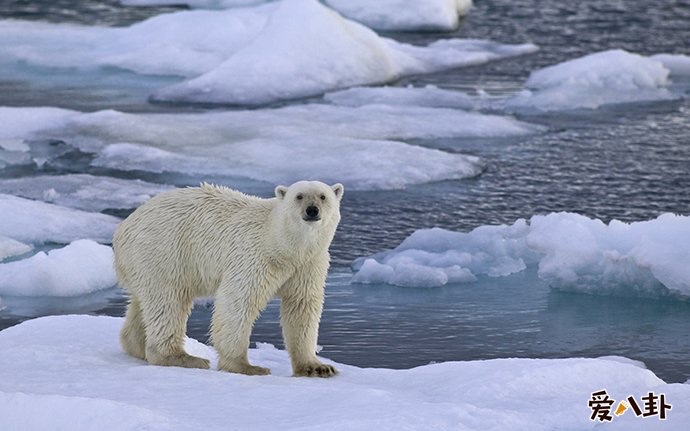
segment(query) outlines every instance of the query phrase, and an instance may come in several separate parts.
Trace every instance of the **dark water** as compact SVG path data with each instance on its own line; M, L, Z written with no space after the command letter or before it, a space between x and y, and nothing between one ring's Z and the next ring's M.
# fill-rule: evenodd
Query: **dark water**
M414 142L422 145L478 155L488 163L487 171L478 178L421 185L397 191L347 193L342 208L343 220L332 247L333 267L320 335L324 356L353 365L402 368L438 361L520 357L556 357L620 355L643 361L666 381L684 381L690 378L690 307L689 302L592 296L554 292L536 278L534 269L506 278L483 278L476 283L431 289L349 285L348 266L354 258L393 247L416 229L435 226L466 231L483 224L511 223L517 218L555 211L571 211L602 219L647 220L665 212L690 214L690 101L681 101L624 105L596 110L526 116L519 119L548 126L546 134L508 139L454 139ZM440 37L486 38L502 42L533 42L541 48L536 54L474 67L403 79L399 85L435 85L472 93L481 89L493 94L506 94L520 89L531 70L598 51L617 47L643 54L670 52L690 55L690 1L573 1L542 0L478 1L457 32L446 35L417 33L388 35L411 43L425 43ZM112 108L131 111L188 110L192 107L148 105L145 95L161 83L116 70L74 82L68 73L29 75L22 81L0 72L0 106L59 106L87 111ZM0 1L0 17L122 26L170 8L121 8L116 2L36 1ZM40 311L26 309L25 315L83 312L122 315L124 299L115 291L91 304L48 304ZM271 303L254 330L253 340L281 344L276 303ZM190 321L189 335L205 340L210 309L197 306ZM0 313L0 329L27 318ZM82 172L83 166L62 166L63 172Z

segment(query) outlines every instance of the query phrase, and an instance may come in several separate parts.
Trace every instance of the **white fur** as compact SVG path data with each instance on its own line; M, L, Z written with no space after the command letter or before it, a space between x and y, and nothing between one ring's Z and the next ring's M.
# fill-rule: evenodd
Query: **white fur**
M203 184L199 187L173 190L154 197L131 214L116 230L113 241L117 274L121 285L131 296L121 337L122 347L130 354L154 364L208 368L208 361L185 354L183 347L186 324L195 296L216 296L211 328L212 340L219 353L219 369L246 374L268 374L269 370L248 364L247 352L251 330L254 322L271 297L281 297L281 319L284 339L291 358L295 375L329 376L336 373L332 366L320 364L315 355L319 323L324 299L324 286L329 263L328 249L340 219L339 206L344 187L339 184L330 187L320 182L301 181L288 187L277 186L275 198L263 199L222 187ZM320 221L305 221L308 206L318 207Z

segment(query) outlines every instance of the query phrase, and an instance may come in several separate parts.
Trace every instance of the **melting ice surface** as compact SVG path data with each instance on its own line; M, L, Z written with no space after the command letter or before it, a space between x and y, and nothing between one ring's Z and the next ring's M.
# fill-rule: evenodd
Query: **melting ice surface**
M620 400L632 395L638 398L650 392L663 393L673 406L665 422L650 417L645 421L629 413L605 425L617 430L645 429L684 430L690 420L690 412L682 407L690 404L690 385L667 384L637 362L618 357L558 359L505 359L434 364L407 370L364 368L335 364L341 374L328 380L293 378L286 352L265 344L249 351L249 360L272 369L272 376L250 377L214 371L151 366L122 353L117 341L122 319L109 317L65 316L35 319L0 332L0 368L4 376L0 383L0 419L8 429L28 428L125 430L136 429L165 430L223 430L233 428L259 430L304 430L316 427L332 430L372 429L383 430L428 430L432 423L435 430L502 430L508 425L514 429L551 430L561 428L586 430L598 428L586 404L592 392L604 387L612 399ZM217 357L214 349L187 338L185 349L192 354L208 358L215 368Z
M354 267L357 271L352 281L362 283L384 283L402 286L421 286L428 287L475 281L477 275L506 276L522 271L529 265L538 264L540 277L558 289L595 293L652 296L672 295L690 298L690 266L686 265L690 257L690 217L667 214L646 222L624 223L615 220L608 224L573 213L552 213L545 216L534 216L528 221L521 219L511 225L482 226L468 233L452 232L437 228L416 231L394 249L366 258L355 260Z

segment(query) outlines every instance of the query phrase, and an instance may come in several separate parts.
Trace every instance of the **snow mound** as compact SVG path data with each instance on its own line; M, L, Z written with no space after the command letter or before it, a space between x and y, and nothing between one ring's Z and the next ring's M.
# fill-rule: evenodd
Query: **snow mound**
M510 109L526 108L544 111L582 108L594 109L604 105L611 104L673 99L680 97L671 93L667 88L670 84L669 71L660 60L620 50L609 50L588 55L551 66L532 72L526 84L527 89L506 101L506 107Z
M31 199L40 200L64 206L95 212L107 209L129 209L137 207L155 195L171 189L171 186L150 183L136 179L130 180L84 174L67 174L69 175L24 177L13 179L0 179L0 193L6 193Z
M154 92L153 99L163 101L233 104L259 104L318 95L331 90L360 85L390 82L406 75L431 72L450 68L482 63L495 59L532 52L537 48L533 45L502 45L490 42L452 40L435 42L426 47L416 47L380 37L368 28L348 20L314 0L282 0L258 36L216 68L196 78Z
M77 240L62 248L53 250L46 253L42 251L26 259L0 264L0 295L11 296L54 296L58 297L77 296L112 287L117 283L113 262L113 253L110 247L102 245L90 240Z
M50 429L93 429L95 423L104 431L141 429L210 430L242 429L275 430L277 423L284 430L326 429L335 431L358 429L396 430L428 430L431 424L438 430L501 430L509 423L513 429L551 430L559 428L589 430L598 427L598 422L590 421L591 410L586 406L592 392L605 388L612 399L620 400L632 395L638 398L650 391L665 393L667 402L673 405L665 421L626 414L605 425L612 429L649 429L684 430L690 418L690 411L675 407L690 404L690 385L666 384L650 371L622 358L536 360L532 359L504 359L484 361L442 363L407 370L363 369L336 363L340 375L327 380L289 377L291 372L287 353L273 348L250 349L250 361L272 368L272 376L252 377L212 371L152 366L124 354L118 344L118 333L123 321L120 317L62 316L31 320L0 332L0 400L0 425L8 429L21 418L21 428L36 429L50 418ZM188 339L186 350L215 361L214 349ZM95 422L85 422L92 415Z
M326 0L326 4L338 11L345 16L377 30L392 31L450 31L456 29L459 25L459 17L467 14L472 6L472 0L379 0L375 1L361 0Z
M394 249L366 258L358 258L353 265L356 271L352 282L365 283L383 283L403 286L428 287L454 283L474 281L478 275L505 276L524 270L528 265L539 265L539 276L555 288L590 293L648 296L675 296L690 297L690 268L686 263L690 255L690 217L664 213L656 219L642 222L626 223L614 220L608 224L573 213L552 213L545 216L534 216L528 221L521 219L509 226L481 226L468 233L454 232L437 228L417 230Z
M87 212L4 194L0 194L0 224L0 236L5 236L21 242L34 244L53 243L69 243L77 239L91 239L104 243L110 243L116 226L120 222L118 218L103 214Z

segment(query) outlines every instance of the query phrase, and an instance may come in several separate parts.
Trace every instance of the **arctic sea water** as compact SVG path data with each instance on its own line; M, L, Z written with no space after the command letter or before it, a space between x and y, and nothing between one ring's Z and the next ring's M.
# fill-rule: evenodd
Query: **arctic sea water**
M545 113L521 112L518 119L547 128L543 133L494 138L433 138L407 142L446 151L480 156L487 164L479 177L410 185L401 190L347 191L342 210L343 219L332 248L332 267L319 339L323 355L339 362L368 367L406 368L433 362L510 357L558 358L562 357L620 355L642 361L666 382L683 382L690 377L690 304L685 300L580 294L555 291L537 277L536 266L508 277L479 276L477 282L422 288L350 284L353 259L392 248L417 229L436 226L463 232L485 224L512 224L516 219L559 211L575 212L606 221L617 219L627 222L652 219L665 212L687 214L690 207L690 104L687 98ZM505 96L520 90L531 71L598 51L617 48L645 55L688 52L690 5L679 1L661 8L644 0L619 3L517 0L509 3L477 0L471 13L452 36L512 43L533 42L541 48L538 53L476 66L402 79L396 86L437 86L474 95ZM4 70L0 76L0 106L56 106L83 111L114 109L130 112L204 112L187 105L156 105L146 102L150 89L176 82L170 77L141 77L127 71L106 69L84 74L78 85L69 79L69 71L31 69L26 82L15 78L26 70ZM31 10L20 1L0 5L1 18L13 18L124 25L172 8L125 8L110 0L95 9L78 2L32 2ZM116 288L84 297L44 301L2 298L8 309L0 313L0 329L37 315L82 312L122 316L125 300ZM75 173L110 174L107 166L95 170L80 152L65 150L48 174ZM256 326L251 339L281 345L277 302L271 302ZM189 320L189 336L206 341L211 306L198 304ZM387 35L403 42L426 44L442 36L418 32ZM135 171L130 177L183 186L186 180ZM258 182L232 184L267 197L271 192L269 185ZM0 170L3 179L47 173L9 169ZM110 209L113 215L126 216L128 209ZM59 142L48 151L61 151Z

